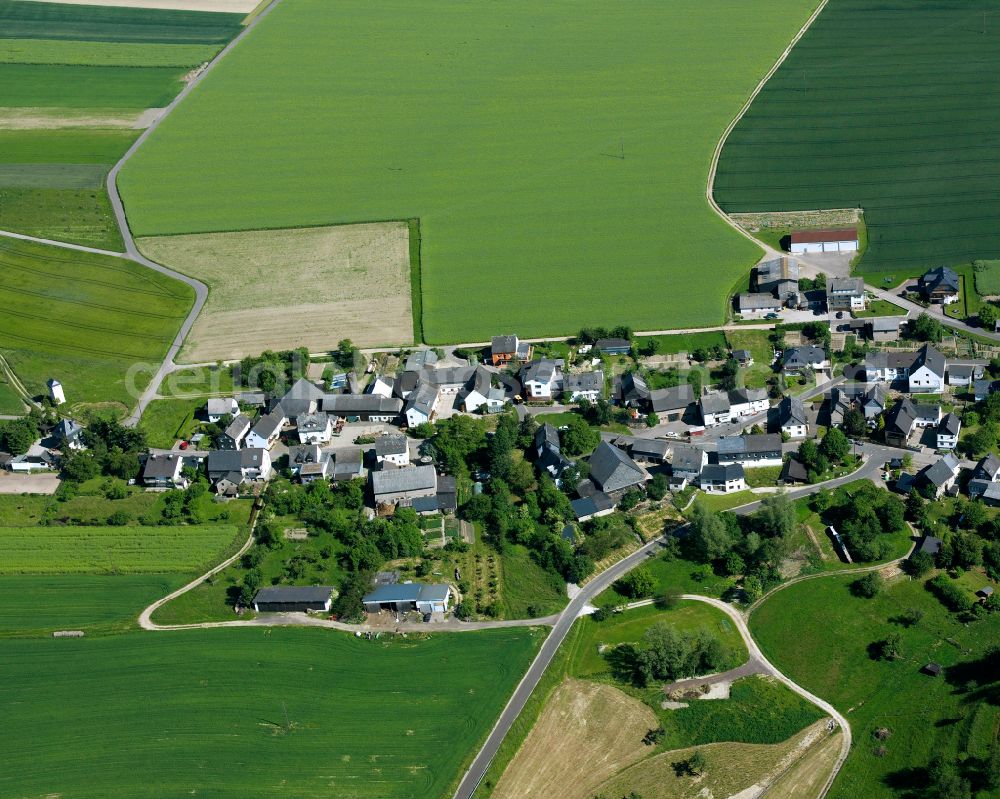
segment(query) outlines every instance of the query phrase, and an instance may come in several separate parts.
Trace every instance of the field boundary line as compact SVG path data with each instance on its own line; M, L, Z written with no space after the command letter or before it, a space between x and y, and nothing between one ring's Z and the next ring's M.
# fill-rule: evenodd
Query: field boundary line
M0 236L35 243L83 252L131 260L127 254L122 252L115 252L57 240L49 239L18 233L12 231L0 230Z
M149 259L138 250L128 222L126 213L117 185L118 174L129 159L159 126L204 79L225 55L237 46L282 0L271 0L249 23L218 52L215 56L174 98L148 128L144 130L111 169L106 177L106 186L114 215L123 240L127 257L138 263L189 285L195 292L195 301L164 358L137 402L135 409L123 424L132 427L137 426L149 402L155 397L164 378L176 364L175 359L207 300L208 288L206 284Z
M764 250L765 257L780 257L781 254L774 250L770 246L754 237L742 228L719 206L714 197L714 185L718 164L723 147L734 129L744 116L765 85L785 61L795 46L808 30L828 4L829 0L822 0L802 26L770 69L759 82L721 136L713 154L706 187L706 197L713 210L731 227L740 234Z

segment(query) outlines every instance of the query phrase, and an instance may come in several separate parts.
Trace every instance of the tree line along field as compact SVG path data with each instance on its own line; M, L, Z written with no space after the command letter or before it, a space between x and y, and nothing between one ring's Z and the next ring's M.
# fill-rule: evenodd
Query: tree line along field
M421 4L294 0L280 4L157 130L122 170L120 182L135 235L146 236L420 218L423 337L433 342L486 338L499 329L517 329L522 335L556 333L627 316L636 328L713 324L722 320L728 290L760 253L713 214L704 195L707 172L718 135L812 7L803 0L770 0L751 8L727 0L720 5L638 3L619 8L596 2L466 4L445 0ZM703 280L689 281L694 266Z
M8 238L0 241L0 268L5 276L0 286L0 303L5 309L0 318L0 350L32 395L44 394L48 378L55 377L63 383L71 407L78 403L116 403L129 408L135 399L129 392L126 378L129 367L141 362L158 366L193 302L193 292L187 285L125 259L73 251ZM135 381L142 387L149 378L149 369Z
M846 575L805 581L777 592L751 615L751 631L766 656L789 677L843 711L852 725L854 746L829 795L834 799L846 799L861 796L882 799L940 794L918 792L928 786L927 770L936 756L964 761L968 772L984 768L995 750L999 717L996 700L999 672L984 659L989 647L1000 640L1000 616L994 613L969 625L961 622L932 594L924 579L895 578L873 599L858 598L849 586L858 578ZM878 660L872 647L892 633L901 635L901 658L892 661ZM920 671L931 660L944 666L944 674L935 678ZM1000 794L979 783L976 787L976 799L992 799ZM903 620L916 610L922 617L910 625ZM875 734L882 728L890 731L884 739Z
M214 57L224 42L240 30L240 15L2 0L0 7L0 229L118 251L123 245L104 185L109 170L127 150L144 124L143 112L168 105L182 88L186 72ZM96 139L103 135L103 142L95 147Z
M754 101L722 150L714 187L716 199L727 212L783 211L851 207L864 208L869 243L859 268L870 271L914 270L1000 256L1000 230L994 222L1000 212L1000 198L995 189L1000 173L1000 162L990 137L1000 118L992 77L1000 67L1000 4L993 0L961 0L944 4L926 0L894 0L876 5L864 0L832 0Z
M18 729L5 754L0 793L11 796L38 795L160 797L195 793L220 797L335 796L380 799L445 799L498 715L544 636L539 630L523 629L368 640L325 630L274 627L133 634L72 640L6 640L0 671L0 704L8 722Z

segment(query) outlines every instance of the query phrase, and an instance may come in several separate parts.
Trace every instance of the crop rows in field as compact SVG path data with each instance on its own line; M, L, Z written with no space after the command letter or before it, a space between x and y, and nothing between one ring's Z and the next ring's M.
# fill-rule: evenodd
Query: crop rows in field
M865 0L832 0L764 88L730 136L721 154L714 190L721 207L734 213L853 207L864 208L869 242L861 267L870 270L914 269L1000 256L1000 192L1000 161L991 138L1000 120L1000 108L995 101L995 75L1000 74L1000 1L964 0L943 4L929 0L890 0L875 6Z
M983 296L993 296L1000 295L1000 260L978 260L973 263L975 288L977 293Z
M124 390L125 371L135 362L159 363L193 302L193 292L184 284L127 260L5 239L0 241L0 268L5 278L0 284L0 349L12 351L8 360L32 393L43 393L45 381L56 373L73 401L131 400ZM75 363L71 373L61 371L66 360Z
M0 38L18 39L197 44L223 44L239 31L244 15L104 6L85 6L21 0L0 0Z
M233 542L237 534L237 527L230 525L161 526L137 527L57 526L0 528L0 574L91 574L193 572L208 565Z
M493 724L542 639L541 632L521 629L370 641L327 630L278 628L193 630L180 634L136 634L68 641L44 639L6 641L0 664L0 705L6 708L4 721L18 731L4 747L4 792L12 796L36 796L54 792L69 796L116 796L147 799L207 792L216 797L336 796L357 799L442 799L450 795L465 766Z
M599 0L468 4L449 0L404 4L299 0L277 6L262 25L227 56L124 166L119 182L135 235L154 236L420 218L423 331L428 342L477 340L504 328L528 335L565 333L583 325L627 322L638 328L711 325L723 319L728 291L759 253L713 214L704 197L707 172L717 138L753 86L810 11L804 0L770 0L750 6L729 0L710 8L693 2L610 5ZM254 289L262 297L281 285L280 271Z

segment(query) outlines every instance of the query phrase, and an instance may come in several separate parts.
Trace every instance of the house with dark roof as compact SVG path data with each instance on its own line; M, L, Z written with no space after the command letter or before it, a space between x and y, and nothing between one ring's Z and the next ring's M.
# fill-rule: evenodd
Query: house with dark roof
M939 552L943 543L942 539L934 536L926 535L921 539L919 546L913 551L920 551L931 555L936 556Z
M84 428L74 420L64 418L60 420L53 430L53 434L58 442L61 450L85 450L86 446L83 440L83 436Z
M960 471L959 463L953 454L949 453L931 465L926 467L918 473L918 482L932 488L935 497L939 498L955 486L956 480Z
M901 327L906 324L907 320L906 316L886 316L884 317L873 317L865 319L855 320L858 324L856 329L866 338L875 342L882 342L897 341L900 336Z
M728 392L716 391L703 395L699 401L700 412L704 426L709 427L727 423L732 420L731 407Z
M431 421L434 417L439 395L439 390L430 384L422 383L408 397L404 411L404 415L408 427L412 429L421 424Z
M751 352L746 349L736 349L732 351L732 357L740 368L748 368L754 364L754 360Z
M791 396L785 396L778 405L778 421L781 433L792 439L805 438L809 435L810 417L803 403L799 398Z
M616 440L615 445L628 451L634 460L649 463L661 463L665 462L672 446L664 439L653 439L628 436L623 436Z
M258 612L298 612L319 611L328 612L331 607L333 593L334 589L330 586L269 586L259 589L253 600L253 609Z
M704 467L699 478L699 486L705 492L711 494L727 494L747 490L744 467L737 463L728 463L726 464L709 464Z
M270 413L259 418L246 436L245 445L250 448L270 449L280 436L281 431L288 421L280 405Z
M564 457L561 451L561 445L558 432L553 425L546 423L537 428L534 442L537 467L549 473L552 478L559 482L565 470L574 465L572 461Z
M582 522L608 515L614 512L616 504L615 500L606 493L599 491L571 501L571 507L577 521Z
M501 335L492 338L491 347L491 361L494 366L504 366L515 360L524 362L530 360L532 355L532 346L527 342L523 342L515 335Z
M947 366L947 384L951 386L971 386L975 381L983 379L985 372L986 363L974 361L958 361L949 359Z
M822 348L810 345L787 348L782 354L782 368L785 373L801 373L819 370L825 368L828 364L825 352Z
M235 417L218 438L215 443L217 449L226 450L238 450L244 445L246 437L251 429L252 425L251 419L247 416L241 413Z
M363 597L362 601L367 612L376 613L380 611L403 612L416 611L424 614L437 613L444 613L448 612L452 589L446 584L427 584L411 582L404 582L379 586Z
M917 356L909 370L908 381L908 389L910 393L941 393L944 389L946 370L946 358L930 344L926 344L917 351Z
M370 483L375 504L407 506L416 498L436 496L438 487L437 474L434 465L424 465L420 466L369 472Z
M736 388L728 392L731 420L736 420L756 415L767 411L770 404L767 388L744 388Z
M433 349L425 348L415 350L408 355L404 365L403 372L420 372L428 368L432 368L439 360L437 353Z
M915 404L908 397L899 401L886 412L884 433L886 442L889 446L905 447L909 437L916 429L931 427L939 424L941 417L941 409L939 405L929 404Z
M983 503L994 507L1000 505L1000 482L984 479L973 479L968 482L967 488L968 494L971 499L980 499Z
M563 389L565 397L568 401L575 402L585 399L591 402L595 402L603 396L605 378L602 370L563 375Z
M223 493L232 486L238 486L245 482L270 479L273 471L269 450L263 448L247 447L236 451L218 450L210 451L207 460L207 473L217 492Z
M389 463L399 467L407 466L410 462L408 442L406 436L401 434L384 434L377 437L372 447L373 454L377 464Z
M333 480L338 482L351 480L361 477L363 473L363 455L361 450L356 448L337 449L334 456L333 475Z
M331 459L329 455L323 452L319 445L313 444L302 444L289 446L287 456L288 468L294 477L300 476L305 468L330 463ZM310 474L315 475L317 471L321 471L325 477L330 468L328 464L326 468L318 470L313 468L309 469Z
M693 445L677 444L672 451L670 464L671 468L670 483L671 488L675 490L682 490L690 483L696 483L703 469L708 463L708 456L704 449Z
M610 494L621 492L636 486L642 486L649 477L647 473L626 454L622 450L602 440L589 458L590 478L601 491Z
M324 444L329 443L332 438L332 427L329 415L323 412L305 413L296 417L296 424L297 432L300 443Z
M622 405L634 408L644 408L650 397L650 391L644 378L639 374L632 372L627 372L620 377L617 394Z
M280 404L285 417L294 418L303 414L315 414L324 396L324 392L314 384L304 377L298 379L280 400Z
M357 421L394 423L399 420L403 407L403 400L396 397L388 398L376 395L325 394L321 403L323 411L335 417L344 419L349 422Z
M834 387L830 392L828 400L830 423L831 426L838 427L843 425L845 416L854 409L857 401L856 395L849 391L841 387Z
M956 448L958 443L962 424L960 418L954 413L948 413L941 420L937 428L936 435L937 449L942 450L951 450Z
M628 355L631 351L631 343L628 339L618 338L601 338L596 341L594 345L594 349L603 354L610 355Z
M953 270L947 267L941 266L926 272L919 280L919 288L928 302L946 305L957 301L960 289L960 280L958 274Z
M751 467L758 467L776 465L782 465L782 445L781 436L777 434L751 434L738 436L722 436L717 443L717 459L720 464L730 464L735 463Z
M207 400L206 407L206 416L209 422L214 424L220 421L223 417L230 416L236 416L239 412L238 404L236 399L231 397L225 398L211 398Z
M561 392L563 384L562 380L561 361L550 359L539 359L524 365L521 370L520 377L525 393L526 398L547 400Z
M180 454L172 453L168 454L151 454L146 458L141 477L142 482L145 486L155 488L187 488L188 481L182 475L184 461Z
M799 266L796 260L785 256L758 264L752 274L754 292L770 294L783 303L797 298L799 291L798 285L799 277Z
M499 413L508 401L504 389L493 385L494 373L483 366L478 366L472 376L459 393L459 398L466 413L474 413L483 409L488 413Z
M649 409L660 417L661 422L679 421L683 418L686 412L695 402L694 388L689 384L685 383L677 386L649 391Z
M973 478L978 479L987 480L992 482L996 481L1000 481L1000 457L991 453L980 460L974 471Z
M761 293L739 293L734 300L735 311L745 319L760 318L770 314L777 314L783 308L783 302L770 293Z
M785 484L803 484L808 483L808 473L805 465L794 455L785 460L780 477L781 482Z
M826 291L827 297L827 307L829 311L846 311L850 312L864 310L866 302L866 296L863 278L839 277L828 278Z

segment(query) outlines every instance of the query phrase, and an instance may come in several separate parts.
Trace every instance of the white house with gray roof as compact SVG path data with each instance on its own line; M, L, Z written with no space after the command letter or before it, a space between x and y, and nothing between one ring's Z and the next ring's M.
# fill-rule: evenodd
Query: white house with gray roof
M238 414L227 427L226 429L216 442L217 449L232 450L238 450L243 446L252 426L252 422L250 418L243 414Z
M332 427L329 415L324 412L300 414L296 419L297 432L300 443L305 444L325 444L330 442L332 438Z
M246 446L250 448L259 448L269 450L278 439L283 428L287 422L287 418L279 405L275 410L259 419L246 436Z
M786 396L780 402L778 408L778 419L781 433L792 439L806 438L809 433L810 418L802 401L798 397Z
M604 384L604 374L602 370L563 375L563 391L569 401L576 402L585 399L591 402L595 402L603 396Z
M239 412L239 407L235 398L229 397L225 398L209 398L206 404L206 413L208 421L213 424L218 423L224 416L236 416Z
M960 419L956 413L948 413L941 420L936 431L936 441L937 449L942 450L951 450L956 448L959 440L962 424Z
M376 439L373 446L373 453L378 464L388 463L400 467L408 466L410 462L409 448L406 436L399 434L383 434Z
M705 450L697 446L684 444L678 444L673 447L671 462L670 487L675 490L683 490L689 484L696 483L704 467L708 465L708 457Z
M562 379L561 362L550 359L539 359L526 364L521 371L521 381L524 387L526 397L530 399L550 399L562 390Z
M747 490L744 467L739 464L709 464L704 467L698 478L700 488L705 492L711 494L727 494Z

